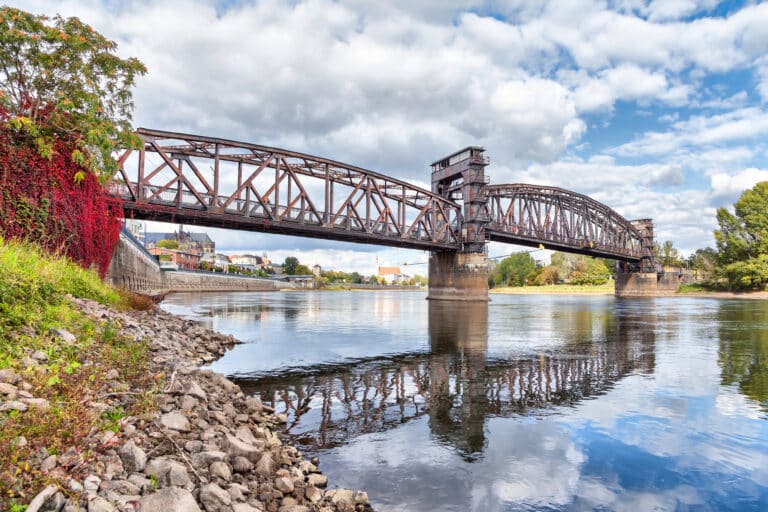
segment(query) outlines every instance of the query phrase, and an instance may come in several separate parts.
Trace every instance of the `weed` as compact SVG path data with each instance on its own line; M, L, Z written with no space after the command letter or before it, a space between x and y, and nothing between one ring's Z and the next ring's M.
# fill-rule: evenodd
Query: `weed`
M25 510L27 502L51 481L51 475L39 471L36 460L39 453L64 453L74 446L85 460L96 456L89 448L88 436L97 429L118 430L121 422L127 416L147 417L154 412L160 384L147 369L151 367L148 341L128 339L120 334L119 325L109 321L101 322L86 316L66 298L67 294L126 309L133 303L142 303L139 299L130 299L101 282L94 272L84 270L62 258L45 256L31 244L4 241L0 237L0 368L10 368L21 374L32 387L34 396L48 400L51 406L46 410L31 408L25 412L11 411L0 414L0 510ZM111 391L105 376L110 369L116 369L124 386L139 390L138 395L127 394L101 415L88 405L93 401L109 402ZM31 371L22 366L21 359L36 349L47 355L47 363ZM76 342L66 342L51 334L50 329L64 328L75 335ZM26 445L18 446L21 435L27 440Z

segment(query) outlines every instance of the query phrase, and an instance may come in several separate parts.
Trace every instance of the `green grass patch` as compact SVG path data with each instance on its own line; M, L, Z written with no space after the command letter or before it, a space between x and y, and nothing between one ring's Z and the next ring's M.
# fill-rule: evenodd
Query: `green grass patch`
M701 283L695 283L691 284L683 284L678 287L677 293L694 293L711 292L722 291L710 285L705 284Z
M495 287L490 290L491 293L520 294L553 294L576 295L608 295L614 293L614 281L608 281L607 283L599 285L584 285L562 284L535 286L513 287Z
M0 510L10 510L27 502L46 485L57 482L51 475L40 470L41 453L62 454L73 448L86 459L101 448L88 444L87 437L93 429L119 431L122 419L128 416L147 416L155 410L155 398L162 384L151 371L148 340L136 341L123 337L115 321L88 317L67 299L67 295L95 300L104 305L120 309L152 307L148 299L117 291L102 281L94 271L85 270L64 258L46 255L33 245L0 239L0 369L10 369L21 377L34 397L46 399L50 406L44 410L32 408L22 413L16 411L0 413ZM75 342L66 342L52 334L51 329L67 329L77 337ZM37 352L46 355L37 365L26 364L24 360ZM90 406L91 402L106 403L110 408L102 413ZM117 381L106 380L108 370L117 370L119 377ZM18 446L21 435L26 439L26 446Z

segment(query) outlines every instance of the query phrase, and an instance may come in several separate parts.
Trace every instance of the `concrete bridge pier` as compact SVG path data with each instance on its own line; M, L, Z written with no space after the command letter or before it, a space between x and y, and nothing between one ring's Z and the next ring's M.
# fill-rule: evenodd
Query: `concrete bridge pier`
M488 301L488 265L486 253L446 251L432 252L429 261L429 277L428 300L467 301Z

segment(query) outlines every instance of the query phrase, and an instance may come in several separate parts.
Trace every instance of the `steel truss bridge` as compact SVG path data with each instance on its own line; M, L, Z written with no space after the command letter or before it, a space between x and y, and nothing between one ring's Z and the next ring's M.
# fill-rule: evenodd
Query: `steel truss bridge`
M469 148L446 159L439 169L441 176L453 179L450 193L435 185L435 163L433 167L433 191L366 169L323 158L287 150L217 138L140 128L136 131L142 141L141 149L124 151L118 158L119 169L111 185L112 193L122 198L126 216L131 218L310 237L436 251L466 251L471 241L477 247L490 240L549 248L640 263L651 263L653 238L650 220L631 223L607 206L588 197L558 188L519 184L489 185L482 172L488 160L480 155L481 148ZM464 175L447 176L444 167L452 169L463 165ZM455 197L464 181L465 197Z

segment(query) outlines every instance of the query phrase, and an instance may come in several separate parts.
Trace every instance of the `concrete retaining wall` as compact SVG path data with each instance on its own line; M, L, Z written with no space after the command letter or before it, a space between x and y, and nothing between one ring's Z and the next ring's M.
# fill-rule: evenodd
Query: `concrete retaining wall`
M154 257L145 250L129 235L123 232L113 255L107 274L107 280L112 286L132 291L146 293L163 289L163 280L159 265Z
M678 269L674 271L666 271L663 273L655 273L617 272L615 282L615 295L628 297L637 296L665 296L674 295L681 284L688 284L693 282L694 278L693 274L685 269Z
M147 252L141 244L124 231L122 232L107 274L107 281L114 286L130 291L151 294L158 294L187 291L239 291L276 290L279 285L271 280L238 276L188 271L169 271L161 270L155 258ZM279 287L290 287L290 283L281 283Z

